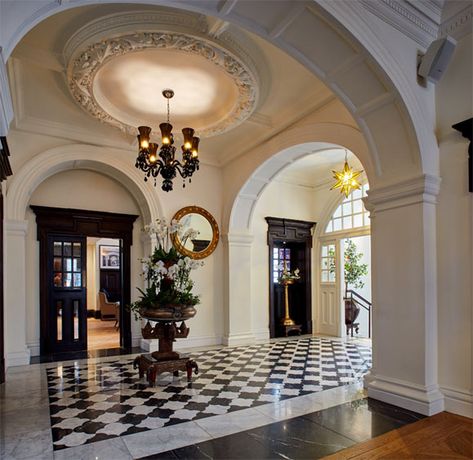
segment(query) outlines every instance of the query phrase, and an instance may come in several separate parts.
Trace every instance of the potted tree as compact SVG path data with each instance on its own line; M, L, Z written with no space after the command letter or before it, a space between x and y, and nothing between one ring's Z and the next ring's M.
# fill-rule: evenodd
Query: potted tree
M348 297L349 286L360 289L364 287L365 283L363 278L368 274L368 268L367 264L360 263L364 253L357 252L357 248L354 242L349 239L345 239L346 244L344 258L344 269L345 291L344 301L345 303L345 322L347 329L355 323L360 311L360 307L353 300L352 296Z

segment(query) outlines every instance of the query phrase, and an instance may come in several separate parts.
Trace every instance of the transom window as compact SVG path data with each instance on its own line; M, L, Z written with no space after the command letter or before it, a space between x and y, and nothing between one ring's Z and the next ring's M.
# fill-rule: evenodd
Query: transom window
M365 208L362 198L367 196L368 184L364 184L359 190L355 190L338 206L326 228L325 232L328 233L341 231L370 225L369 217L369 213Z

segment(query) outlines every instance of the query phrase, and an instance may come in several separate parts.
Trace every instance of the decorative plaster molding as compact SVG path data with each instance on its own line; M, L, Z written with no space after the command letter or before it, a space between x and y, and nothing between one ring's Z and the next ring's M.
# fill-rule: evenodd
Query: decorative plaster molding
M113 117L102 108L94 96L93 89L94 78L102 66L115 57L148 49L157 49L174 50L199 56L214 64L233 80L238 93L237 102L228 114L216 123L199 129L199 136L208 137L225 132L246 120L256 109L259 99L259 77L252 59L228 32L222 32L218 38L206 35L208 28L203 16L190 14L139 12L113 15L92 22L81 29L67 42L64 52L67 63L67 76L69 88L74 98L84 110L102 122L109 124L131 135L136 136L136 127L127 125Z

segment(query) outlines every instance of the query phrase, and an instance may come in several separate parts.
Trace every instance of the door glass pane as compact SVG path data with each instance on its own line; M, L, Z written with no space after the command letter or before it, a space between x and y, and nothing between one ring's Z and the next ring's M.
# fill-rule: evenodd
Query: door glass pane
M62 258L60 257L54 257L53 264L53 270L56 271L62 271Z
M54 256L61 256L62 254L62 243L60 242L54 242L53 251Z
M57 341L61 341L62 339L62 301L57 300L59 301L56 301L56 307L57 325Z
M72 274L70 273L64 273L63 283L63 287L72 287Z
M65 258L64 261L64 271L72 271L72 259L70 258Z
M73 276L73 287L81 287L81 273L74 273Z
M64 242L64 256L69 257L72 255L72 246L70 242Z
M73 304L73 319L74 325L73 323L74 331L74 340L78 340L79 338L79 301L74 299Z
M80 272L81 270L81 259L79 258L74 258L73 261L73 271L76 272Z
M54 280L53 278L54 287L61 287L62 285L62 274L61 272L57 272L55 273L54 274Z
M73 256L78 257L82 256L81 255L81 243L73 243Z
M327 282L328 280L328 272L324 270L323 272L322 270L322 282Z

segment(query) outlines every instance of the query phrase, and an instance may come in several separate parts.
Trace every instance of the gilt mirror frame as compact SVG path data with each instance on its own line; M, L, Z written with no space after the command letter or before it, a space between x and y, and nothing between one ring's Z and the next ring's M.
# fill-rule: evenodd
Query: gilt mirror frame
M182 245L177 234L177 232L172 234L172 241L174 246L180 253L193 259L204 259L214 252L219 240L219 230L218 225L214 217L206 209L194 205L192 206L187 206L177 211L173 218L179 222L184 216L191 214L198 214L205 218L209 223L212 229L212 239L207 247L203 250L198 252L189 250Z

